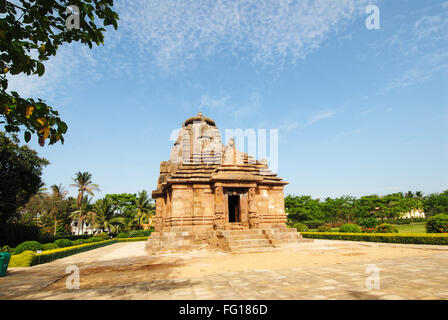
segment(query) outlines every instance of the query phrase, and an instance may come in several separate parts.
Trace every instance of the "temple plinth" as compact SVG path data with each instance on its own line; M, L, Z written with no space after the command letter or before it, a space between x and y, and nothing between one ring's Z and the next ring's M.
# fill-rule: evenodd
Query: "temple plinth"
M295 229L286 228L286 219L283 189L287 183L270 171L266 163L258 161L247 154L237 150L232 138L226 147L222 144L221 135L213 120L200 114L186 120L171 151L169 161L161 162L157 189L151 192L156 204L155 229L147 242L147 251L151 253L163 251L175 251L197 249L218 249L234 251L248 244L248 249L262 247L272 247L288 244L295 244L302 238Z

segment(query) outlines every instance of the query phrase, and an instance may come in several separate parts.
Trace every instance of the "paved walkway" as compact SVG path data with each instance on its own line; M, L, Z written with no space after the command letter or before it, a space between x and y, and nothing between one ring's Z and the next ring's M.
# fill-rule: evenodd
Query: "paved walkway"
M233 261L237 262L264 256L263 254L235 255L220 253L205 253L177 254L147 257L144 252L144 242L120 243L29 268L13 268L6 277L0 278L0 299L223 299L227 300L240 299L448 299L448 251L441 247L427 250L432 247L419 248L403 245L398 248L384 245L322 240L318 240L310 244L302 244L300 248L269 253L272 260L272 254L277 255L280 260L287 256L299 255L308 257L303 266L279 267L261 268L241 267L239 271L228 272L226 268ZM81 269L81 288L77 290L66 289L66 267L75 264ZM382 257L380 253L385 250L389 250L385 258L369 260L367 256L362 258L362 253L372 251L376 253L375 257ZM321 258L331 253L335 257L345 257L341 260L326 259ZM366 288L366 284L379 284L379 288ZM222 271L212 268L222 261Z

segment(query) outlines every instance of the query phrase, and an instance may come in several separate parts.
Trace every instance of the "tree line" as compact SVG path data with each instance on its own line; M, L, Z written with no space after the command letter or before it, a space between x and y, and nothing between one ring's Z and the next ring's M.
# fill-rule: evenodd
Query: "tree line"
M38 225L45 234L59 235L71 233L71 221L77 221L78 232L83 233L84 222L88 223L97 229L112 232L120 230L133 230L141 228L142 224L150 222L154 209L153 201L145 190L134 194L111 194L93 202L94 192L99 191L99 186L92 181L92 174L88 172L77 172L70 187L77 191L77 198L69 197L67 189L61 185L52 185L47 189L41 178L43 168L49 164L48 160L41 157L27 145L19 145L20 141L16 135L7 135L0 130L0 223L19 223L27 225Z
M289 220L295 222L312 221L341 222L345 223L356 222L363 219L369 218L382 219L394 219L399 218L405 213L415 210L421 210L425 212L426 217L442 213L448 214L448 190L441 193L434 193L425 196L422 191L412 192L410 191L405 193L401 192L385 195L384 196L374 195L361 196L359 198L347 195L336 198L314 199L310 196L303 196L289 195L285 197L285 209L288 215Z
M71 233L71 225L73 221L77 221L77 234L85 234L84 227L86 223L92 228L111 233L141 229L143 224L149 223L154 212L154 205L146 190L133 194L109 194L102 198L92 202L95 190L99 190L99 186L92 182L92 175L87 172L77 172L70 187L76 188L78 192L77 198L67 197L68 191L61 185L52 185L48 190L43 187L24 205L18 208L9 221L29 225L36 225L41 228L44 234L62 235Z

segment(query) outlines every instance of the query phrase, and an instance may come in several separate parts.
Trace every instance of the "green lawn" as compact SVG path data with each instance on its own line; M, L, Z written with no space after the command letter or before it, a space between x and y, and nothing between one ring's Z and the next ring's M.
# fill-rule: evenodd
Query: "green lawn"
M422 223L417 223L405 225L393 225L398 229L399 233L424 233L426 232L425 227L425 222L420 222Z

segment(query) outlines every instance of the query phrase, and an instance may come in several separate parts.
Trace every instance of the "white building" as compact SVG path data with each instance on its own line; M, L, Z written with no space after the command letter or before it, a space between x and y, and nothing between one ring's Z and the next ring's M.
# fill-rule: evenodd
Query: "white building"
M82 225L80 229L78 231L78 221L74 219L70 225L71 229L71 233L74 235L89 235L98 234L102 232L102 230L93 228L91 224L90 224L85 221L86 220L82 221Z
M402 213L400 217L402 219L420 218L426 218L424 211L420 209L414 209L409 212L405 213Z

